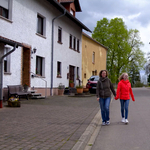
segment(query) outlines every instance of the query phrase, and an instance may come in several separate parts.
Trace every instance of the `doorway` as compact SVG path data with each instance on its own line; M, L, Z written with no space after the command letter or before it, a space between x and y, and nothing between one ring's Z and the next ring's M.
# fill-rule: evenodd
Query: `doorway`
M22 58L23 56L22 62L23 60L22 65L22 85L23 85L27 84L30 88L30 69L31 59L31 55L30 48L23 47L23 51Z
M69 79L73 81L74 83L74 76L75 74L74 73L75 67L70 65L69 66Z

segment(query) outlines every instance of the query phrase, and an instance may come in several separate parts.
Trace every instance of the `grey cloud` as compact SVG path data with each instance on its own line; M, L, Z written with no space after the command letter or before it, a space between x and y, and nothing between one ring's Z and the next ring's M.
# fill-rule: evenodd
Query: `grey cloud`
M144 6L137 2L138 3L133 3L132 1L122 0L86 0L80 0L80 4L81 6L82 12L78 12L77 17L77 18L81 21L88 27L92 30L93 30L96 25L97 21L101 20L103 17L110 16L119 16L128 17L126 16L137 14L141 12L141 15L133 19L138 22L143 26L146 26L149 22L149 16L148 16L150 12L149 5ZM96 19L87 12L90 12L88 11L93 12L100 14L101 18L96 18ZM149 3L150 5L150 2L146 1Z

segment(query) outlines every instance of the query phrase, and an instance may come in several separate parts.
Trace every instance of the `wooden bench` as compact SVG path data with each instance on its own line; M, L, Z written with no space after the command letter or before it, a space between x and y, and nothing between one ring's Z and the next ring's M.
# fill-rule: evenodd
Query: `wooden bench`
M27 101L28 99L28 97L29 93L25 92L23 86L21 85L10 85L6 86L8 87L8 99L12 96L18 96L20 101L20 97L26 97Z

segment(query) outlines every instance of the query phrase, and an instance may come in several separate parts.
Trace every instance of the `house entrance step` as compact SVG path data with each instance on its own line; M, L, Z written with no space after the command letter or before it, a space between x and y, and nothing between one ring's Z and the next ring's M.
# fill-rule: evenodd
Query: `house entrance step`
M39 93L32 93L29 95L34 96L41 96L43 94Z
M32 96L31 99L45 99L45 96Z

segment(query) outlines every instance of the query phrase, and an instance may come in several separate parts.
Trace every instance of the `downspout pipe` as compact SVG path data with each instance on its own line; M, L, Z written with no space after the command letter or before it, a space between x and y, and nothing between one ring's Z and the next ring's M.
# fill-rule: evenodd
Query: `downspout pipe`
M0 58L1 72L0 85L0 108L2 108L3 94L3 59L9 55L16 50L17 44L18 43L15 43L14 48L10 51L4 55Z
M53 17L52 24L52 35L51 39L52 37L51 50L51 73L50 71L51 75L51 85L50 88L51 86L50 91L50 95L52 96L53 82L53 55L54 41L54 21L59 18L64 16L66 13L66 9L64 9L64 13L60 15L55 17L54 19Z

